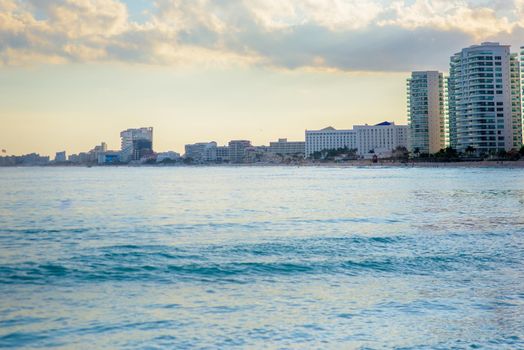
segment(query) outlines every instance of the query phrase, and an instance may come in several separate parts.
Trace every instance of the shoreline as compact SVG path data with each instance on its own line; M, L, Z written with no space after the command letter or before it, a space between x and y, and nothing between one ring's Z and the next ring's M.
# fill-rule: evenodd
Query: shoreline
M229 167L233 168L238 167L329 167L346 168L357 167L380 168L515 168L519 169L524 168L524 160L516 161L475 161L453 162L410 162L384 161L376 163L369 161L328 162L302 163L261 163L239 164L157 164L133 164L101 165L69 164L45 165L24 165L2 166L0 168L33 168L37 167L48 168L112 168L126 167L135 168L139 167L150 168L192 167Z

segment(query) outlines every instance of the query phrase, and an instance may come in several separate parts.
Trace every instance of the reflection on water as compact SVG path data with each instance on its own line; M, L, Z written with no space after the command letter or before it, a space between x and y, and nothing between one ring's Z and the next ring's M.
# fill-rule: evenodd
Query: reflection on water
M307 168L122 168L30 168L0 169L0 347L89 348L199 348L204 347L293 348L524 348L524 173L520 170L497 169Z

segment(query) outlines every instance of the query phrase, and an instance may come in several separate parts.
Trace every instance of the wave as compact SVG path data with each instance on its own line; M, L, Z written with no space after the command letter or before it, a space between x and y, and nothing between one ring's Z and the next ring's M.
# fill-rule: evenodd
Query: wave
M71 259L65 262L40 264L34 263L26 263L8 266L0 266L0 284L21 284L74 283L108 281L146 281L171 283L187 280L248 283L264 277L299 277L305 274L318 275L338 274L343 275L367 275L371 276L388 274L401 275L428 275L473 269L477 271L492 270L499 264L519 266L522 262L515 259L504 258L496 255L475 256L466 254L448 255L430 255L397 257L389 256L380 256L365 258L349 258L344 256L298 259L274 258L260 261L245 259L241 261L229 260L222 256L216 259L203 256L199 257L172 254L136 252L137 253L114 254L86 257L79 259Z

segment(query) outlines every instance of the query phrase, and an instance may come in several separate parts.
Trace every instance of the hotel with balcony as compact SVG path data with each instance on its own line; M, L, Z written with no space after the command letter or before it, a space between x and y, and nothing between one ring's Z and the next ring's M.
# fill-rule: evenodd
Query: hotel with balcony
M409 149L411 152L433 154L446 147L448 140L445 108L444 85L444 79L443 74L437 71L421 71L417 72L412 72L411 76L407 81L407 105L409 133Z
M517 54L511 54L509 45L501 45L497 43L488 42L466 48L452 56L450 60L450 76L448 81L450 144L460 152L464 152L468 149L474 149L477 154L486 154L520 148L522 144L522 125L521 86L519 70L519 62Z

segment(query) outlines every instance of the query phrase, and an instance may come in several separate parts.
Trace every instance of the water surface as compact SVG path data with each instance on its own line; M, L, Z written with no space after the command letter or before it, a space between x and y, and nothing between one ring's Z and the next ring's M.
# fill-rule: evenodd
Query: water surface
M112 349L231 348L369 348L373 349L524 348L524 170L514 169L297 168L285 167L119 168L0 168L0 348Z

